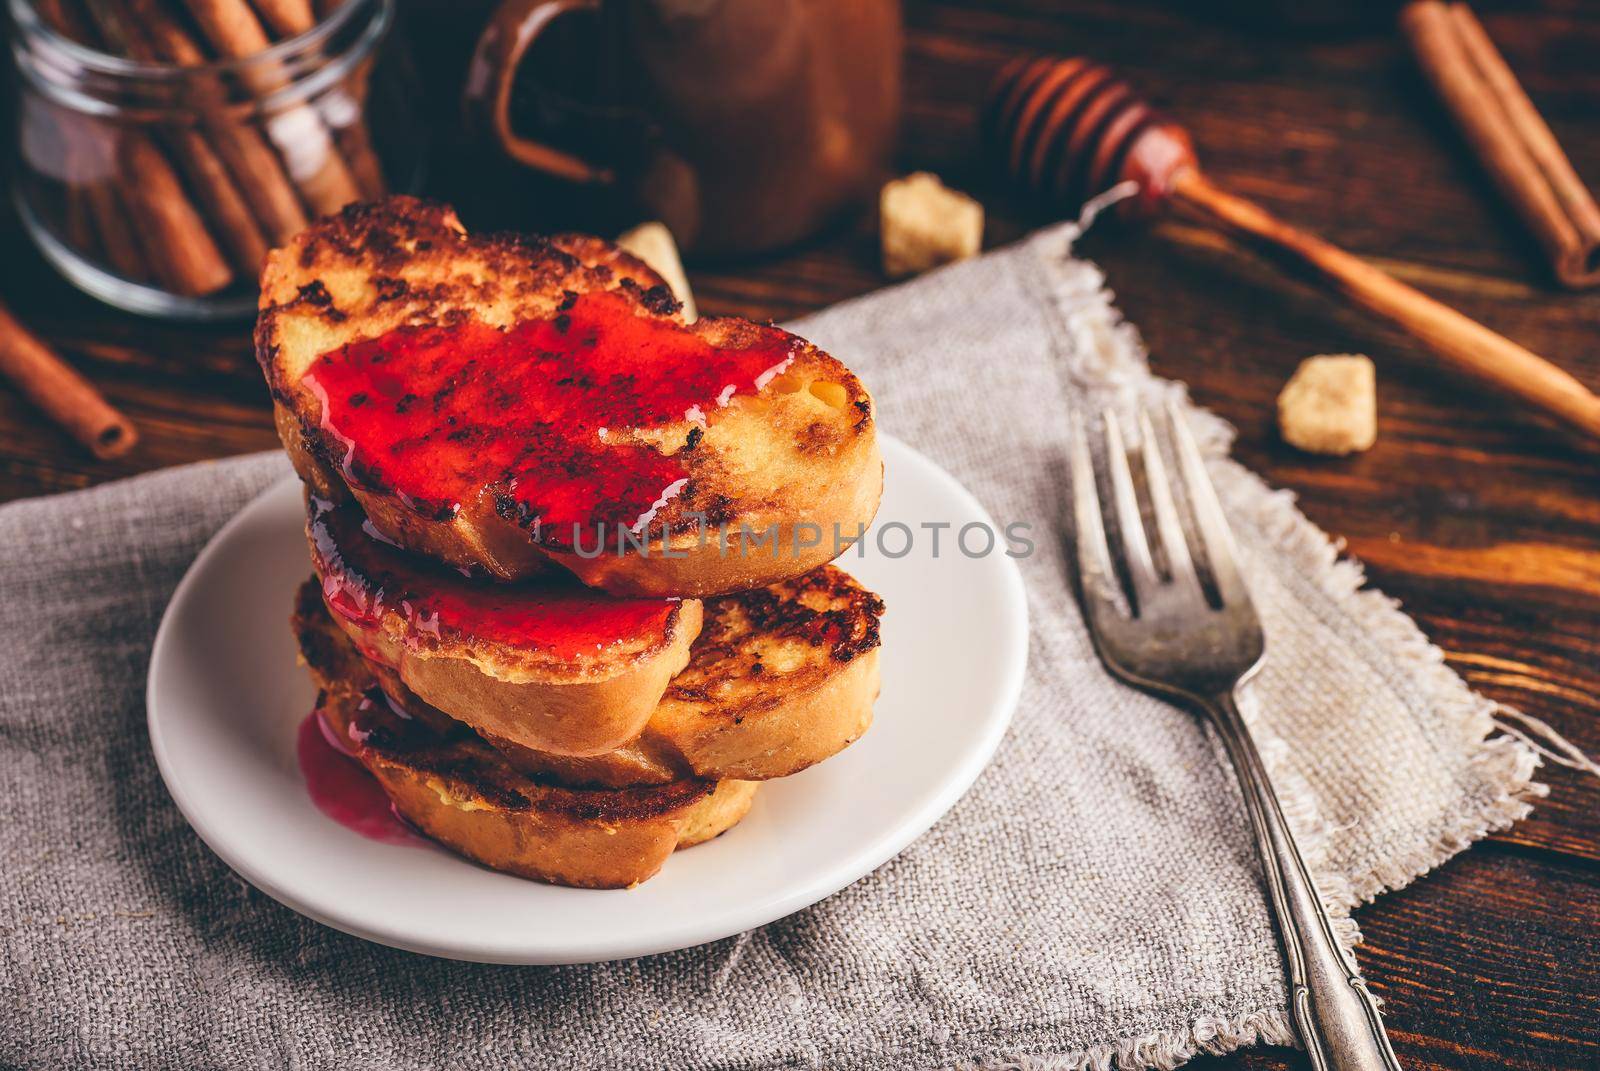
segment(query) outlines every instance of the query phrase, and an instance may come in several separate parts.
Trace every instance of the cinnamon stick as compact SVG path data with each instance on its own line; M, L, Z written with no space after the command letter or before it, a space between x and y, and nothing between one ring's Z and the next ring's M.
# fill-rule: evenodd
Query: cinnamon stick
M263 26L245 0L184 0L184 4L194 18L204 37L222 57L235 59L245 58L269 47L270 40Z
M161 136L234 265L245 277L254 278L260 271L270 247L238 186L206 138L192 128L172 126L161 131ZM159 62L161 57L139 23L107 0L88 0L89 13L104 41L126 56L144 62Z
M74 183L67 186L64 191L63 238L70 247L85 252L93 250L97 247L92 214L89 205L85 186Z
M368 198L378 198L388 191L378 157L372 146L361 106L364 102L357 92L354 121L331 128L335 138L362 196ZM337 3L314 12L310 0L250 0L254 8L270 28L282 38L310 31L318 20L331 14ZM351 85L364 85L371 72L371 62L360 63L338 90L330 90L330 94L345 91Z
M278 155L260 132L250 127L231 125L224 122L213 129L214 146L234 176L254 175L256 181L241 181L241 188L273 245L283 246L309 224L309 218Z
M240 121L224 117L207 126L212 146L229 170L271 245L284 245L310 222L278 155L258 130ZM181 22L158 0L124 0L113 8L139 24L156 60L183 66L198 66L209 61L205 52Z
M84 186L85 199L101 246L111 267L119 274L130 280L143 281L151 277L147 262L129 223L128 211L112 182L96 182Z
M304 105L291 108L267 120L268 135L284 158L286 169L315 214L330 214L361 198L359 187L318 114ZM270 41L262 25L246 0L183 0L206 39L222 57L242 60L269 47ZM256 89L264 94L278 87L271 75L256 78Z
M115 149L122 181L120 191L129 208L133 224L159 278L175 293L191 296L207 295L223 289L232 281L233 273L185 191L173 166L148 138L124 130Z
M388 185L378 156L373 147L365 116L366 89L373 65L370 59L355 67L350 76L341 84L340 91L349 93L356 116L353 122L335 128L335 135L363 195L366 199L377 199L388 192ZM314 16L316 20L326 20L343 4L344 0L316 0ZM261 0L267 4L277 0Z
M78 123L75 117L64 120L62 133L76 155L105 158L114 164L116 176L107 188L115 196L91 202L114 265L123 273L133 262L130 249L119 232L124 221L117 218L118 201L126 210L145 264L172 291L194 297L226 288L234 276L166 157L147 137L132 128L113 132L111 146L95 142L100 129ZM104 47L89 19L65 0L45 0L37 10L53 29L92 47Z
M21 392L98 458L111 459L126 453L138 442L137 432L127 417L110 405L86 379L70 367L43 342L20 324L4 304L0 302L0 372L13 381Z
M1551 131L1472 11L1463 3L1440 0L1414 0L1401 11L1400 24L1423 71L1492 180L1534 234L1550 260L1555 277L1567 287L1578 288L1600 284L1600 208L1577 174Z
M279 37L291 37L311 29L316 21L310 0L252 0L253 7L270 29Z
M215 227L233 265L246 278L254 279L259 275L271 247L226 166L204 137L194 130L174 130L166 138L178 163L211 223Z

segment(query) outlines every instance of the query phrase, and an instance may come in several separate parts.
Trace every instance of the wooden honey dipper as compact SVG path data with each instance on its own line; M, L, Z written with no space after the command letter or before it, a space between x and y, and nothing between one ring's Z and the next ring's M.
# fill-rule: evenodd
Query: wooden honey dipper
M1248 241L1305 270L1352 303L1373 312L1409 334L1456 369L1526 403L1567 426L1600 440L1600 397L1554 364L1326 241L1290 226L1258 205L1220 189L1203 174L1186 130L1157 112L1107 66L1081 57L1021 57L1000 70L992 83L983 118L985 133L1009 174L1031 190L1070 207L1125 180L1137 184L1138 194L1124 205L1133 215L1146 217L1171 204L1187 214Z

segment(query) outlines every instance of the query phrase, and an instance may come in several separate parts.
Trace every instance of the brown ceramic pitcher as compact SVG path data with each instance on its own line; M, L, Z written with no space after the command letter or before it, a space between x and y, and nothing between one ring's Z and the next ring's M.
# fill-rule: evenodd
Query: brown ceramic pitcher
M803 238L875 188L892 150L900 106L902 34L899 0L503 0L480 36L467 79L466 100L507 155L524 165L575 183L604 185L647 218L663 219L690 253L725 255L771 249ZM593 91L553 90L543 83L530 52L538 38L559 28L563 50L581 49Z

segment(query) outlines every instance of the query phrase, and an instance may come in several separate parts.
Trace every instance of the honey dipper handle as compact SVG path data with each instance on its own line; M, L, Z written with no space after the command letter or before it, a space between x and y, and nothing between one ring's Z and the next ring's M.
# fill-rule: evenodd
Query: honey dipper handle
M1356 304L1390 321L1462 372L1532 406L1565 425L1600 440L1600 397L1554 364L1326 241L1288 225L1257 205L1214 186L1198 169L1188 168L1173 178L1169 196L1175 205L1202 216L1295 262Z

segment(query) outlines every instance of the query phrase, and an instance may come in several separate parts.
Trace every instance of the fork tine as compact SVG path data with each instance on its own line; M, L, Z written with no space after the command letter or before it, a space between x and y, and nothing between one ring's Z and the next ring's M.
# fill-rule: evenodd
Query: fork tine
M1175 402L1169 399L1165 405L1174 447L1194 517L1221 600L1224 605L1250 602L1250 595L1239 570L1237 547L1196 442Z
M1086 431L1082 420L1074 413L1072 419L1070 457L1075 537L1080 583L1084 597L1091 604L1115 606L1116 582L1103 523Z
M1138 416L1142 453L1149 493L1151 498L1157 535L1163 549L1172 581L1194 595L1199 595L1201 589L1176 507L1160 448L1148 410L1141 406Z
M1160 581L1153 565L1128 464L1126 449L1119 422L1114 412L1108 409L1104 413L1104 431L1107 454L1106 460L1111 483L1112 503L1116 516L1128 572L1140 607L1144 607Z

